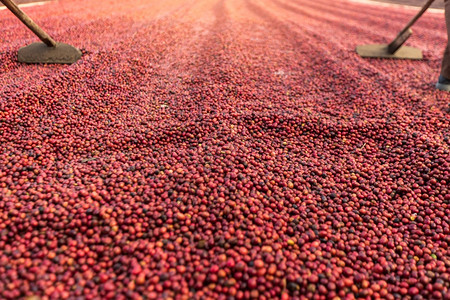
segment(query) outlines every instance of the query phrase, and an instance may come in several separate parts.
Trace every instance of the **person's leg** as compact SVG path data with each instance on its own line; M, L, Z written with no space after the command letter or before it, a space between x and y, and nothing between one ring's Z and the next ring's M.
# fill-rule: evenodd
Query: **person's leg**
M446 48L444 53L440 75L437 83L436 84L437 89L450 92L450 0L444 0L445 18L448 39Z
M450 92L450 0L444 0L445 18L447 30L447 34L448 38L447 45L444 53L440 75L437 83L436 84L437 89Z
M445 10L445 18L447 29L448 40L446 49L445 50L443 58L442 63L441 75L447 79L450 79L450 0L444 0Z

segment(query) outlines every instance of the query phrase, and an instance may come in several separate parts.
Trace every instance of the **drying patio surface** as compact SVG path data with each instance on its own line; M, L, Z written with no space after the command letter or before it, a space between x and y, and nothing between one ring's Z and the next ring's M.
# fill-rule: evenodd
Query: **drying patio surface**
M422 0L371 0L369 1L379 2L383 2L388 3L405 5L412 6L423 6L426 2ZM54 0L15 0L14 2L17 4L25 4L39 2L52 1ZM438 0L434 1L431 7L433 8L437 8L442 9L444 4L443 0ZM0 6L2 6L1 2Z
M420 0L370 0L376 2L381 2L395 4L411 6L421 7L428 1ZM435 0L430 6L431 8L442 9L444 8L444 0Z
M81 48L84 57L73 65L27 65L16 62L17 49L37 40L8 10L1 10L0 53L0 299L126 299L297 299L301 298L330 299L374 298L395 299L450 298L449 94L434 89L446 40L443 12L427 12L414 27L414 34L406 44L422 49L425 57L421 61L362 59L355 52L356 45L389 42L418 10L338 0L134 0L61 0L23 9L57 40Z

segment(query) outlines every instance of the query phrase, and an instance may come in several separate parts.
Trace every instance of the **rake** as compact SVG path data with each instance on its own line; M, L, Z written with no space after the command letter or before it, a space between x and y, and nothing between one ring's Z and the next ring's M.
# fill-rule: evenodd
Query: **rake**
M11 0L0 0L10 11L32 31L35 35L39 37L42 42L36 42L24 47L20 48L18 52L18 61L26 63L44 63L48 64L52 63L57 64L71 64L80 59L82 54L80 50L70 45L63 43L59 43L54 40L30 18Z
M411 28L420 17L421 17L434 1L435 0L428 0L422 8L418 13L403 29L390 44L380 44L364 45L360 45L356 47L356 51L361 57L374 58L382 58L405 59L419 60L423 58L422 51L416 48L405 46L401 47L412 34Z

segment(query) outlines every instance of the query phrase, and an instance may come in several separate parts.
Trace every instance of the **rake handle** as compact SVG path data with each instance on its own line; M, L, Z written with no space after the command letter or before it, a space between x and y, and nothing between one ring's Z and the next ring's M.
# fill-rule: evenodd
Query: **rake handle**
M56 47L57 44L55 40L54 40L41 28L30 18L12 1L10 0L0 0L14 15L18 18L34 33L40 38L42 42L44 42L47 46L52 47Z
M403 32L404 32L412 26L424 13L431 5L434 1L435 0L428 0L422 8L418 13L405 27L402 31Z
M425 12L431 5L434 1L435 0L428 0L418 13L416 14L414 18L409 21L409 22L397 36L389 45L388 47L388 51L392 54L401 47L401 46L412 33L411 29L410 29L414 24Z

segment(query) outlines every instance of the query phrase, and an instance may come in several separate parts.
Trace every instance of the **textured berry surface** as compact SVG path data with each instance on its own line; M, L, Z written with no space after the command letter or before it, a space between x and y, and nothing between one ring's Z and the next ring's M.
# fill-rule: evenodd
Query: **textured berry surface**
M361 59L354 51L357 44L388 43L417 10L333 0L137 0L131 1L61 0L25 10L57 40L81 48L85 56L74 65L25 65L16 62L17 49L37 39L6 10L1 10L0 53L0 299L58 299L167 298L182 299L285 299L293 298L340 299L364 298L405 299L450 299L449 95L434 90L446 37L443 13L427 13L418 23L408 44L424 49L424 61Z

